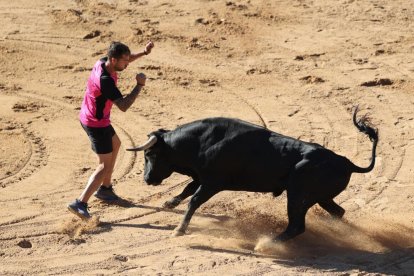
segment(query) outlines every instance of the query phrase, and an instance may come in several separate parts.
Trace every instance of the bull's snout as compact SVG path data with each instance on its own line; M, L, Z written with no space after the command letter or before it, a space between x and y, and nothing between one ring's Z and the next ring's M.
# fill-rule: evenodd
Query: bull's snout
M161 184L160 182L155 182L157 183L146 183L149 185L153 186L157 186Z
M157 186L161 184L161 181L158 181L154 179L152 179L148 177L144 177L145 182L149 185L153 186Z

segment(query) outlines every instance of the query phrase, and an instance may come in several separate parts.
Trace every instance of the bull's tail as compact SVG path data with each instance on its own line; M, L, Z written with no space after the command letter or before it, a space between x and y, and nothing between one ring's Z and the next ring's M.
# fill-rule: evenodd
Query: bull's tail
M374 128L370 122L370 118L366 115L362 116L358 121L356 117L358 110L358 105L355 109L353 116L353 122L359 131L365 133L373 143L372 149L372 153L371 162L369 166L365 168L362 168L358 166L354 165L353 171L357 173L365 173L369 172L374 168L376 155L376 148L378 141L378 129Z

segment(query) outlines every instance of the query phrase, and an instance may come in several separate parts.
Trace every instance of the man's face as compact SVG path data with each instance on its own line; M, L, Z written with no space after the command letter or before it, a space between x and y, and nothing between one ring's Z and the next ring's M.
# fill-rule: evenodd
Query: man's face
M120 58L116 59L115 57L114 60L114 67L116 71L122 71L127 68L127 67L129 63L130 55L126 54L125 54Z

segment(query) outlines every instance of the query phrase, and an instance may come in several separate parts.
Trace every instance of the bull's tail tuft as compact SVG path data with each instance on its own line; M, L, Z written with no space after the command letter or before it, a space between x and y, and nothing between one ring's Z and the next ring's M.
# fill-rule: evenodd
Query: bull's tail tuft
M354 172L361 173L365 173L370 172L374 167L376 154L375 156L376 151L376 147L378 142L378 129L373 126L370 118L367 114L363 116L359 119L357 120L356 116L359 109L357 105L356 107L353 116L353 122L354 124L360 132L365 133L373 143L372 154L371 163L368 167L364 168L359 167L355 165Z
M362 132L369 136L369 137L372 142L377 141L378 141L378 129L377 129L372 125L371 120L371 119L368 114L363 115L359 120L355 119L359 109L356 105L355 110L353 116L353 122L360 132Z

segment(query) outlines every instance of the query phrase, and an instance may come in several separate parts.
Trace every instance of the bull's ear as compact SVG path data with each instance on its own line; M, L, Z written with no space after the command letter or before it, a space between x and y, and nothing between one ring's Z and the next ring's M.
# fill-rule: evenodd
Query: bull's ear
M160 130L159 128L157 132L156 130L157 133L161 134L169 132L171 130L167 130L162 128Z
M162 134L169 132L169 130L161 129L159 129L159 130L151 132L152 133L148 134L148 137L154 136L158 136L156 137L160 138L158 137L162 136Z

